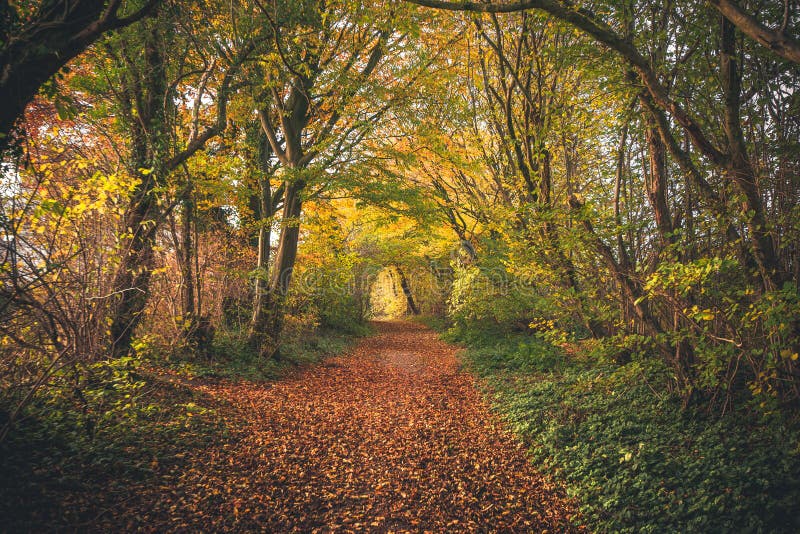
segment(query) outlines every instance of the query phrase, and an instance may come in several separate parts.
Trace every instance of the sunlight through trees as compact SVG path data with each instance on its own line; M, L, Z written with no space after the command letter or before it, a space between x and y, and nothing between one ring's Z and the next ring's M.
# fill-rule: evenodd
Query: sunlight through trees
M632 384L645 377L648 402L672 401L686 417L739 418L754 436L761 424L797 430L800 411L800 54L798 2L602 0L593 1L535 0L470 2L437 0L214 0L32 1L0 2L0 443L25 434L28 420L90 442L100 433L146 415L148 373L176 363L270 370L325 345L327 337L365 335L373 318L424 318L470 348L476 370L495 376L484 348L492 343L528 371L581 375L599 373ZM531 364L552 348L572 363Z

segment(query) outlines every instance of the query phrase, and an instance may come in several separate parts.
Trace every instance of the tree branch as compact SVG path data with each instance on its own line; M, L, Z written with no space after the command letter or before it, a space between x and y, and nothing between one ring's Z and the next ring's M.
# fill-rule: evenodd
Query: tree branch
M777 30L773 30L742 9L737 3L731 0L708 0L720 13L746 35L769 49L774 53L785 59L795 63L800 63L800 42L785 34L785 29L788 22L788 1L784 16L783 25Z
M423 6L449 10L463 11L502 13L513 12L528 9L539 9L560 20L564 21L585 32L621 55L636 71L639 77L658 105L670 112L677 122L685 129L695 146L716 165L724 167L727 163L727 157L712 144L699 125L679 104L669 97L669 93L660 80L648 61L631 42L617 34L611 27L596 18L592 12L584 8L577 7L567 2L560 2L556 0L526 0L502 4L494 3L484 4L472 2L446 2L438 0L405 0L408 2Z

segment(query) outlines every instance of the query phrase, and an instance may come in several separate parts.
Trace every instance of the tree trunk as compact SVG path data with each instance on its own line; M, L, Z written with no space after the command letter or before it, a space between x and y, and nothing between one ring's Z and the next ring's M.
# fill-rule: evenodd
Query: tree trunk
M302 192L305 186L305 182L301 180L285 183L285 192L281 234L273 268L270 278L268 289L263 302L263 328L259 331L255 330L252 339L252 346L261 355L265 357L272 357L278 354L280 336L283 330L285 314L285 303L289 288L293 269L296 262L300 233L300 218L302 211Z
M191 338L191 333L196 326L194 277L192 265L195 252L192 240L192 224L194 216L194 203L192 197L191 183L189 183L183 201L183 207L181 215L181 252L179 256L182 285L181 293L183 329L184 335Z
M397 265L395 265L395 269L398 275L401 287L407 302L407 311L414 315L419 315L420 311L413 297L410 286L403 270Z
M147 175L139 197L129 209L125 217L125 226L132 234L127 248L124 252L113 285L114 291L110 319L110 328L113 357L125 356L130 352L132 336L142 317L149 294L149 284L153 267L153 251L155 232L152 186L153 179Z
M164 215L163 208L159 205L155 191L164 180L166 172L163 167L166 115L164 104L168 90L164 57L161 52L162 43L157 26L153 25L145 39L142 55L148 72L146 80L136 80L130 84L137 89L123 88L121 98L135 96L137 103L136 111L138 120L130 120L132 155L130 167L140 174L141 181L135 190L125 217L125 228L131 237L122 257L113 286L115 298L110 314L112 353L116 358L130 353L132 336L142 317L149 295L149 287L153 266L153 252L157 231Z
M728 173L737 185L743 196L742 207L747 225L751 235L751 247L765 289L770 290L780 287L780 276L777 255L767 224L762 200L758 188L756 175L748 156L744 137L741 126L740 107L741 75L737 67L736 54L735 29L732 23L722 17L721 60L721 77L725 102L724 129L729 145L729 158Z
M254 281L253 306L253 312L249 326L248 341L249 345L255 349L260 350L268 320L270 308L269 291L269 265L271 253L272 224L280 194L277 190L274 195L271 188L270 178L273 172L270 162L273 152L265 133L259 126L252 142L256 145L258 180L259 193L251 202L259 227L257 242L257 263L256 270L257 274Z
M727 240L731 243L737 243L737 253L742 264L754 270L757 268L754 257L744 240L740 239L740 235L736 227L731 221L731 215L724 200L702 175L692 160L689 153L689 141L687 137L685 148L681 148L674 136L664 111L656 106L650 97L639 99L652 116L656 127L663 142L669 153L678 164L688 181L694 188L703 204L722 220Z
M282 219L283 228L281 234L275 263L270 282L270 292L285 297L289 288L292 274L296 261L300 232L300 218L302 211L302 198L301 194L305 186L305 181L299 180L285 185L284 209ZM273 334L278 334L280 330L274 330Z
M647 113L645 107L644 116L646 127L645 137L648 146L649 164L649 172L645 173L647 194L651 206L653 210L662 246L666 246L674 242L673 225L667 199L667 175L665 151L665 146L657 130L655 122L651 114Z
M269 294L269 265L271 250L272 199L269 178L262 178L259 182L260 189L258 247L256 276L254 283L253 312L249 332L249 344L255 348L259 348L261 344L261 339L266 328L270 309Z

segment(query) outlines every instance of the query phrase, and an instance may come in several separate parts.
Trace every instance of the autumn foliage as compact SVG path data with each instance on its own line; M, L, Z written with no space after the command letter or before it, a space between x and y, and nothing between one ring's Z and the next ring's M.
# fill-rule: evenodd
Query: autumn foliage
M161 480L158 490L138 482L129 506L88 519L90 505L73 500L72 526L256 528L260 520L277 529L501 529L577 528L587 521L600 530L707 528L712 518L780 531L783 497L758 504L744 474L719 475L738 462L762 475L766 495L795 495L800 384L800 144L800 72L796 4L713 1L481 2L128 0L121 2L0 2L0 93L7 101L0 123L0 439L13 457L36 441L43 453L26 458L34 470L136 447L143 427L165 451L172 435L189 450L166 472L155 464L142 480ZM595 396L600 391L631 393L636 411L678 414L650 425L679 436L694 424L719 425L752 445L752 463L713 440L697 448L720 453L698 458L686 442L653 445L688 473L713 470L683 502L655 462L637 465L631 443L587 423L608 415L607 429L624 427L629 414ZM577 501L568 502L532 471L477 398L469 375L457 370L452 350L416 327L386 322L379 335L345 357L295 374L292 366L315 363L370 332L370 319L423 318L469 349L463 359L497 394L497 406ZM201 440L186 437L191 402L169 403L172 396L202 396ZM630 501L650 499L676 510L665 523L630 510ZM616 448L625 451L616 465L591 455ZM69 443L75 454L46 452L56 443ZM148 461L133 454L125 462L145 471ZM152 507L166 486L174 487L163 507ZM39 476L30 486L62 491ZM542 425L540 413L553 413L553 428ZM788 445L767 445L785 431ZM90 476L88 486L111 482Z

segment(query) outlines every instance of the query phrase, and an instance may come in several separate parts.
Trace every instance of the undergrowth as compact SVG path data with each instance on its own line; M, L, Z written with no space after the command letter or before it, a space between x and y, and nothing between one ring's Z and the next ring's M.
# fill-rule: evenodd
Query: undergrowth
M528 444L534 462L566 486L569 495L578 500L584 520L598 532L800 532L800 430L797 424L750 409L745 403L723 415L682 408L679 400L670 395L664 386L669 371L656 360L643 358L621 366L589 355L571 355L535 337L504 332L473 332L451 329L444 337L465 345L464 364L482 379L496 409L506 418L515 433Z
M370 333L369 325L353 325L346 331L340 329L318 328L314 333L289 339L282 344L278 355L274 358L266 360L253 352L247 347L245 332L225 331L219 333L207 355L203 357L197 357L192 353L177 353L165 358L161 354L157 357L164 365L188 377L242 379L253 381L266 381L279 379L288 371L316 363L325 358L345 351L358 337L362 337Z
M121 368L118 362L101 362L117 376L114 386L83 384L80 392L51 388L36 396L0 447L0 517L4 518L2 529L10 531L38 531L77 527L91 521L102 511L129 497L132 485L146 483L160 470L180 464L187 451L205 446L213 440L224 440L227 436L226 425L212 400L157 368L146 365L131 365Z
M115 506L129 498L132 488L156 480L159 472L180 467L190 451L230 439L230 427L236 423L217 401L193 386L196 380L226 379L256 381L276 380L290 371L346 349L361 331L344 333L320 329L315 333L284 345L279 360L264 361L248 351L241 335L230 333L219 335L208 354L200 355L188 352L168 355L140 339L137 356L70 368L53 376L48 387L40 389L23 411L6 439L0 443L0 531L38 531L88 526L102 513L112 513ZM0 427L13 409L15 398L5 394L0 400Z

